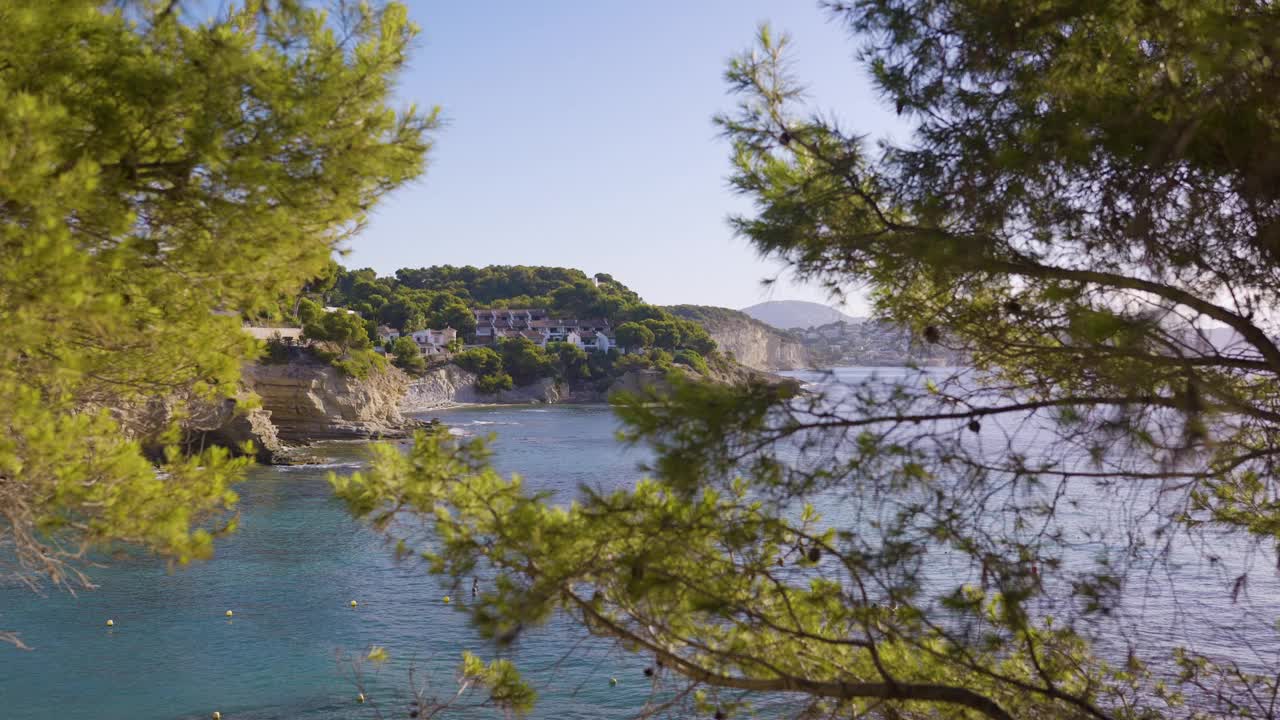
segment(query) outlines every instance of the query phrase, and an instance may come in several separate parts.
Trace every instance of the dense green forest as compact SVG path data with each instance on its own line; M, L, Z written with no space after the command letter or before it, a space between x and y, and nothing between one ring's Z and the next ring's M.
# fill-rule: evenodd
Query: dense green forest
M711 337L699 323L645 302L638 294L606 273L589 276L577 269L542 266L437 266L399 269L393 276L379 277L372 268L348 269L335 263L303 289L301 296L286 298L258 313L256 320L302 324L309 339L319 342L318 352L346 372L360 376L379 365L371 349L379 343L378 326L386 326L403 333L429 328L455 328L464 343L474 343L474 308L544 308L557 318L605 318L615 330L615 339L629 351L624 361L620 352L584 353L552 342L544 349L525 339L506 339L491 348L473 348L453 357L456 363L481 375L480 388L494 392L553 376L564 381L607 380L626 370L652 367L665 370L678 363L704 375L711 365L723 362ZM427 364L406 345L386 348L396 365L409 372L423 371ZM357 323L352 315L323 313L322 305L356 311L362 320ZM352 330L356 325L363 325L364 334Z

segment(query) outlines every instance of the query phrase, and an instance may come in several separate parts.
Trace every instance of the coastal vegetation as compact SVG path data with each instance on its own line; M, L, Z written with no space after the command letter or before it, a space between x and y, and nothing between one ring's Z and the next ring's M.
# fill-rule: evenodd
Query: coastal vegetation
M867 2L827 2L831 15L862 39L861 57L886 101L913 124L910 140L873 145L825 115L806 112L784 37L762 28L755 47L732 60L727 79L742 102L718 121L732 147L733 186L755 204L733 226L759 250L834 293L866 286L877 317L968 357L971 368L897 382L818 387L812 395L761 384L731 387L692 383L618 402L626 438L652 446L651 478L628 490L582 490L572 505L556 505L487 467L484 442L422 433L410 455L381 447L370 472L334 481L354 512L391 532L421 520L434 528L433 543L405 549L424 553L431 571L460 581L480 571L498 576L470 611L478 629L505 643L560 613L652 661L645 674L701 716L725 718L778 700L797 717L1142 719L1277 716L1276 618L1244 607L1250 577L1277 563L1277 407L1280 204L1280 8L1261 2ZM1196 591L1214 596L1212 641L1170 637ZM1219 585L1192 589L1176 579L1188 564L1214 569ZM1140 613L1151 593L1173 599L1171 616Z
M453 354L452 362L478 375L477 390L490 394L550 378L569 383L608 381L627 369L654 368L667 370L677 363L705 375L711 364L723 365L728 361L717 353L715 343L702 325L643 301L640 296L607 274L590 277L578 269L539 266L433 267L397 270L393 277L379 277L372 269L348 270L334 263L323 280L310 284L298 298L281 298L262 319L301 323L309 339L321 342L320 352L337 367L360 378L378 366L370 349L378 340L378 326L382 325L404 334L429 328L457 330L460 343L475 343L475 308L544 308L554 317L603 319L616 328L616 341L636 357L619 366L620 352L588 353L553 341L543 348L523 338L507 338L489 347L474 348ZM427 370L425 361L409 359L409 342L390 349L398 367L417 374ZM324 307L357 313L324 312Z

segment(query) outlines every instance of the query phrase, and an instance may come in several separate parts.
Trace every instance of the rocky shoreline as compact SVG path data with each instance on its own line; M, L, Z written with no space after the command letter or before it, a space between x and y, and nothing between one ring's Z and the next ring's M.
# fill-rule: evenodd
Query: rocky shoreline
M656 370L632 370L604 384L596 383L569 385L546 378L532 384L493 395L476 391L476 375L453 365L438 366L415 378L393 368L365 379L352 378L321 362L303 360L280 364L256 364L244 368L242 396L192 413L184 422L188 447L219 445L240 451L252 444L254 456L263 464L300 464L312 461L304 449L311 443L326 440L362 440L403 438L430 424L409 415L469 405L532 404L601 404L617 392L633 392L667 385L666 373ZM738 372L722 373L710 379L717 382L734 382L767 375L742 367ZM167 408L150 410L154 420L172 414Z

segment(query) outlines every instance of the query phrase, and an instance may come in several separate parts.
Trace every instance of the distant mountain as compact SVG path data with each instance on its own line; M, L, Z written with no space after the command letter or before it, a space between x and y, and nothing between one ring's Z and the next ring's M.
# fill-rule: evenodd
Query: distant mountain
M779 329L802 329L830 324L836 322L861 322L861 319L855 318L828 306L819 303L789 300L787 301L770 301L744 308L742 312L755 319Z

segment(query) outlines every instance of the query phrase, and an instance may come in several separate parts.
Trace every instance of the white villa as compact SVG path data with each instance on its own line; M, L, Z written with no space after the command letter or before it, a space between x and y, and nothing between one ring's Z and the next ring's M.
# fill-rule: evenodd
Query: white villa
M604 352L616 346L611 327L606 319L552 318L545 309L474 309L477 326L475 342L479 345L491 345L504 338L524 337L544 348L548 342L567 342L589 351Z
M400 337L401 333L397 330L386 325L379 325L377 329L378 337L380 344L387 345L393 342Z
M351 315L360 315L357 311L345 308L342 308L334 306L324 306L322 310L326 313L334 313L339 312Z
M431 356L446 352L445 347L457 340L457 331L447 327L442 330L426 329L404 334L416 343L421 353L425 356ZM399 331L384 325L378 328L379 341L385 347L403 335Z
M445 352L445 347L457 340L457 332L452 328L447 327L442 330L427 329L413 332L409 334L418 346L423 355L433 355Z

